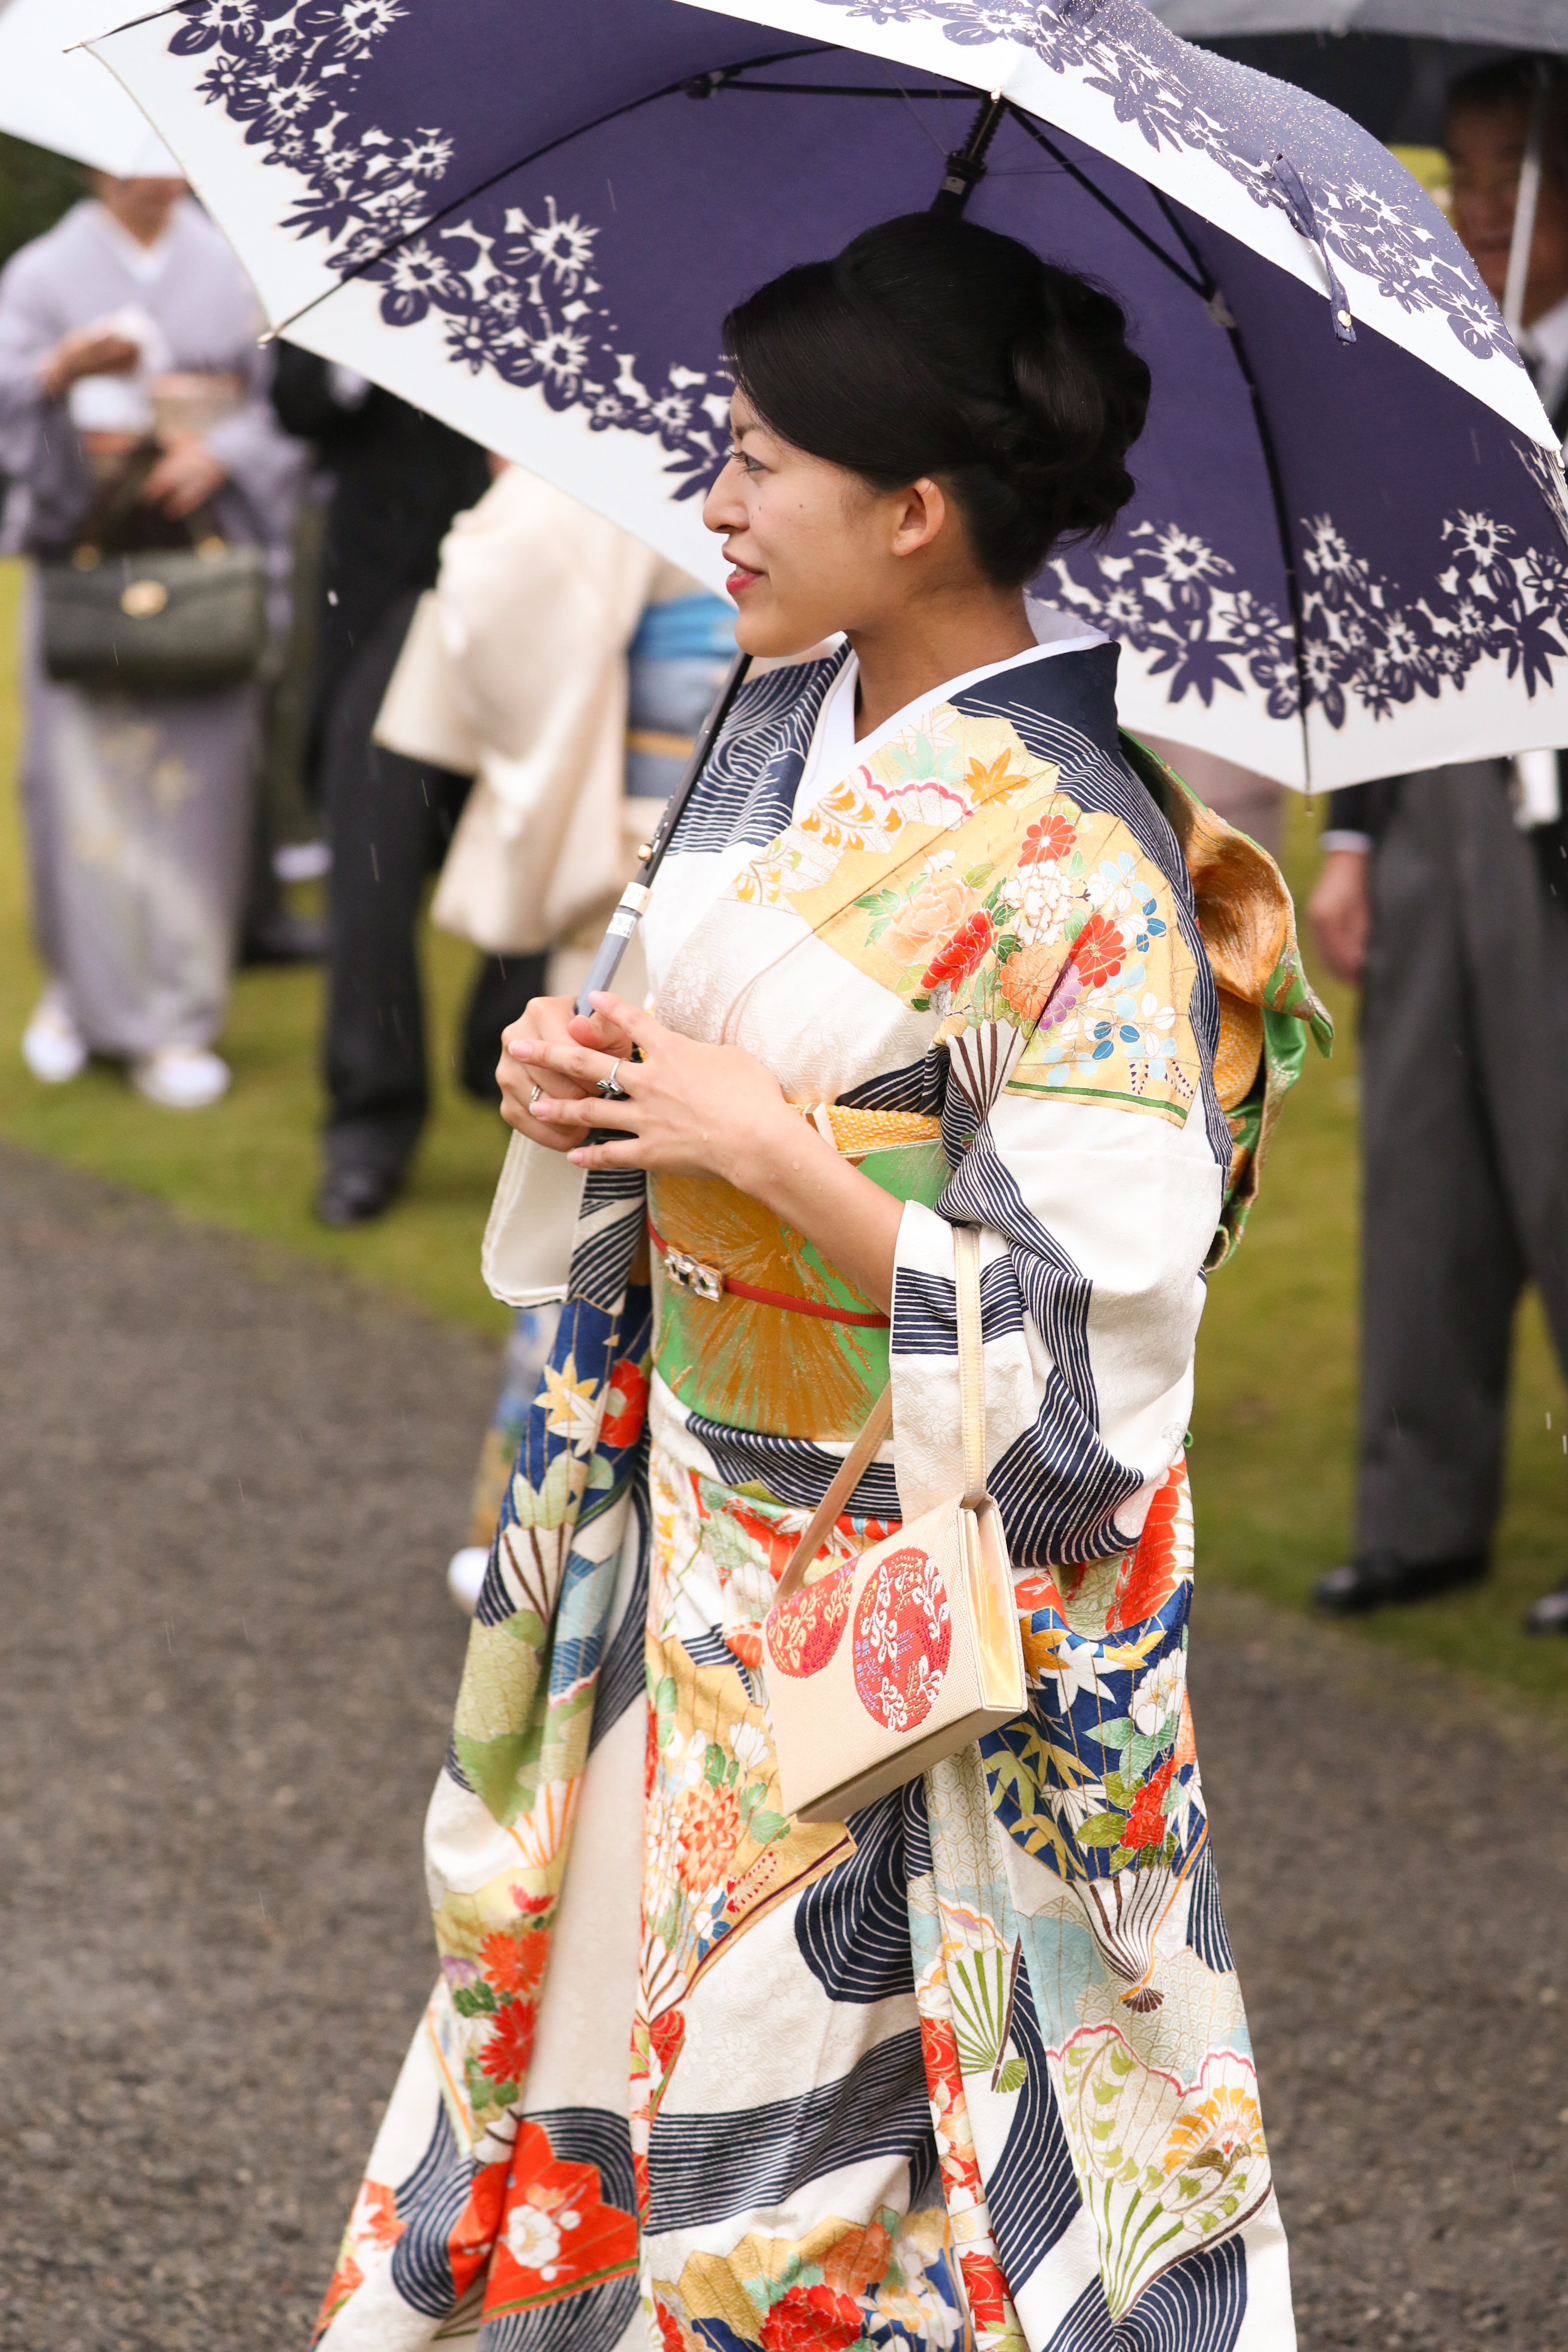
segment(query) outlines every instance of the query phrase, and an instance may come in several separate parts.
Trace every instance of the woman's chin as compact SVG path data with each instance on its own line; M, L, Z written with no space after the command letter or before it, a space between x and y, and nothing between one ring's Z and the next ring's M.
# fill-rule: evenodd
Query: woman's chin
M761 581L740 597L734 637L739 650L756 657L778 657L802 653L820 642L831 630L825 631L817 620L794 613L765 597Z

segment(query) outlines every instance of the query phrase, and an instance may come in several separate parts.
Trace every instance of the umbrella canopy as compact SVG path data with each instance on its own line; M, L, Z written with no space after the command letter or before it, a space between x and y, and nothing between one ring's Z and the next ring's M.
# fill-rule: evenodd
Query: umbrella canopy
M1300 32L1342 34L1349 31L1437 37L1458 42L1545 51L1568 51L1568 17L1560 0L1485 0L1484 14L1474 0L1148 0L1157 15L1174 30L1185 36L1213 37Z
M0 130L117 176L177 174L180 169L141 110L84 50L74 46L112 27L124 17L122 0L0 0Z
M1124 721L1216 751L1289 782L1323 788L1395 770L1568 738L1568 559L1556 443L1493 306L1441 215L1385 150L1320 101L1180 42L1134 0L1068 0L1058 16L1020 0L751 0L707 9L666 0L466 0L460 14L437 0L183 0L95 44L167 140L247 266L274 322L551 478L718 584L722 566L700 522L701 494L721 460L728 388L718 349L724 309L781 268L835 250L872 220L926 205L977 119L990 141L968 215L1104 279L1125 298L1156 383L1133 504L1107 546L1068 552L1043 588L1121 638Z

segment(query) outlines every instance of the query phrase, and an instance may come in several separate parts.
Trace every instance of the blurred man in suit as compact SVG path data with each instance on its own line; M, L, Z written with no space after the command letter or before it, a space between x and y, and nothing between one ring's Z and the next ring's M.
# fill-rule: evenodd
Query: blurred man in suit
M1425 1598L1483 1578L1500 1498L1514 1309L1526 1281L1539 1291L1561 1360L1568 1364L1568 833L1557 752L1457 765L1331 794L1321 877L1308 909L1319 950L1337 977L1363 988L1362 1389L1356 1555L1319 1582L1318 1605L1338 1614ZM1495 299L1503 297L1521 163L1539 83L1534 60L1521 58L1467 74L1451 92L1446 141L1453 167L1453 222ZM1545 89L1543 169L1519 345L1559 434L1568 427L1568 74L1553 66ZM1568 1582L1537 1601L1526 1622L1537 1633L1568 1633Z
M313 442L333 481L326 521L310 766L332 841L328 1003L323 1056L329 1104L316 1213L329 1226L352 1227L381 1216L399 1190L428 1112L429 1083L416 929L424 889L445 854L471 780L381 750L371 732L420 594L436 581L441 543L456 514L475 505L490 483L487 455L472 442L386 391L303 351L280 342L273 400L286 429ZM463 1081L491 1098L500 1029L524 1008L528 978L493 960L482 974Z

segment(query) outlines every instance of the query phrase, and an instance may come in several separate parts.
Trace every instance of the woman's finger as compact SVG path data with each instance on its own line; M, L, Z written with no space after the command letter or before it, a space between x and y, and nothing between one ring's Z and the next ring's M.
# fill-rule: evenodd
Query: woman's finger
M662 1026L654 1015L625 1000L607 992L595 992L592 999L596 1013L620 1031L635 1045L646 1053L649 1045L664 1034Z
M564 1097L542 1096L529 1107L529 1116L546 1123L563 1123L576 1127L619 1128L634 1133L637 1113L633 1105L595 1096Z
M584 1144L574 1148L566 1154L572 1164L587 1169L602 1169L637 1168L643 1164L638 1156L641 1147L637 1139L634 1137L625 1142Z
M611 1055L563 1041L534 1055L530 1066L542 1067L580 1080L589 1089L615 1074L618 1083L625 1084L625 1075L636 1068L627 1055Z

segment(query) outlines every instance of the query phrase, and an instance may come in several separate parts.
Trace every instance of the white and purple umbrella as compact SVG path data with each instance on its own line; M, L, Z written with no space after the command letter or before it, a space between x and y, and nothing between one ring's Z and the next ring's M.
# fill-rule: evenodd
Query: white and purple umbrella
M1294 785L1325 789L1384 772L1568 740L1568 539L1558 445L1492 302L1441 215L1384 149L1329 106L1181 41L1133 0L178 0L93 45L154 123L247 265L273 323L552 479L718 585L722 568L700 511L726 441L720 322L728 306L789 263L832 253L872 221L929 205L945 176L972 217L1102 278L1124 298L1155 378L1148 428L1133 456L1139 494L1107 545L1067 553L1041 587L1121 639L1123 722L1209 749Z

